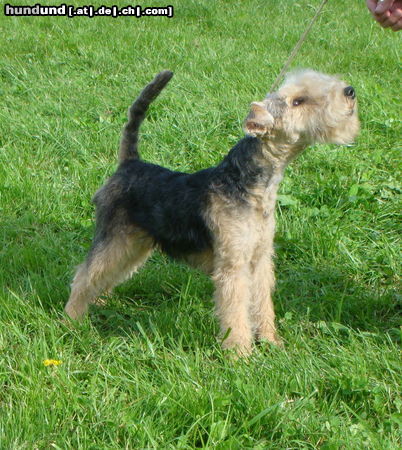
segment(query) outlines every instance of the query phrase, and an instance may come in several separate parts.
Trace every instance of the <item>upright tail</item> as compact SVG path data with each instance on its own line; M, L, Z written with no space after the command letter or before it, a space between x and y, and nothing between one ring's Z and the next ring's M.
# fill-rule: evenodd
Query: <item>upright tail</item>
M123 130L120 146L119 161L122 162L129 159L139 159L138 146L138 134L140 126L145 117L145 114L150 104L159 94L173 76L173 71L165 70L156 75L152 82L145 87L139 96L134 102L129 109L128 116L128 121Z

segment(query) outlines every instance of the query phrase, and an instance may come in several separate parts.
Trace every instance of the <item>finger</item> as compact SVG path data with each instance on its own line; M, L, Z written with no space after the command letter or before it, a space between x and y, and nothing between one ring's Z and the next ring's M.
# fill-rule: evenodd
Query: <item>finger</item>
M377 18L375 18L376 22L382 27L384 28L388 28L389 26L389 24L387 22L385 18L385 20L381 20Z
M382 24L387 21L388 21L391 15L390 11L387 11L381 15L375 15L375 19L381 24Z
M390 14L385 20L381 21L381 25L385 28L392 27L397 24L397 23L402 17L402 12L398 10L396 10L390 13Z
M399 31L401 26L402 20L402 9L400 9L398 8L393 10L391 16L388 20L392 21L392 25L390 25L393 31Z
M398 8L391 11L391 17L395 22L399 21L402 17L402 9L401 9Z
M390 28L394 31L394 32L402 30L402 19L398 19L400 20Z
M384 21L380 23L383 28L388 28L393 26L395 24L389 20L385 20L387 21Z
M377 15L380 15L389 10L392 6L394 2L394 0L385 0L381 1L378 1L375 11L376 16Z
M402 0L400 0L396 2L395 1L391 9L392 12L397 11L397 10L402 11Z

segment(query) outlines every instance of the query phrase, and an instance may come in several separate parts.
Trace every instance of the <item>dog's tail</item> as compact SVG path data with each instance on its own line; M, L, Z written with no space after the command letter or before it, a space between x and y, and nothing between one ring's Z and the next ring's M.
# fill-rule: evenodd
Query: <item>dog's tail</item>
M173 71L165 70L156 75L152 82L145 87L139 96L130 107L128 113L128 121L123 130L120 146L119 161L122 162L129 159L139 159L138 146L138 134L140 126L145 117L145 114L150 104L159 94L173 76Z

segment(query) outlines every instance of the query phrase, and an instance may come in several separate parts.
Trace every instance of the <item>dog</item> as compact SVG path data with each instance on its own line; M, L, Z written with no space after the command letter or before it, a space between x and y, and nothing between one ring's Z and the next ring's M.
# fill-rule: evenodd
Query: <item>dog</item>
M73 281L71 294L64 310L70 318L77 320L84 316L90 303L103 291L108 291L133 275L156 248L179 260L202 270L211 276L215 287L214 297L216 314L219 319L223 349L233 349L239 355L247 355L252 351L253 339L266 340L274 344L281 344L276 329L272 295L275 283L273 258L274 252L275 206L278 187L288 164L308 146L314 143L351 144L358 134L359 128L356 95L353 87L335 77L307 69L289 73L277 92L269 93L263 101L251 103L250 111L244 122L245 136L229 152L219 165L191 174L176 172L141 160L138 151L139 129L149 106L167 84L173 75L172 71L162 71L144 89L129 109L128 121L123 130L117 171L93 197L96 208L96 229L94 239L86 261L79 267Z

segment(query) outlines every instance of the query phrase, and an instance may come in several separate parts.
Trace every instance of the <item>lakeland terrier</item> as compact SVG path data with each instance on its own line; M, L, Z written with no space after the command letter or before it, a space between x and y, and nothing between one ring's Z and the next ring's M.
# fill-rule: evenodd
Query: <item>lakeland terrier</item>
M138 133L148 107L170 80L174 73L162 70L145 88L129 110L128 121L123 131L120 148L119 165L117 171L94 196L96 207L96 232L88 257L78 269L72 284L72 292L64 311L73 319L79 319L87 312L88 306L103 291L108 291L131 276L147 259L156 248L211 275L215 286L214 298L225 349L235 349L239 355L250 354L254 338L280 344L276 331L274 310L271 298L275 283L273 258L274 252L275 205L278 187L288 163L309 145L315 143L351 144L360 129L354 88L336 78L310 70L291 72L277 92L270 93L260 102L254 102L243 126L247 135L234 146L219 165L191 174L176 172L141 160L138 151Z

